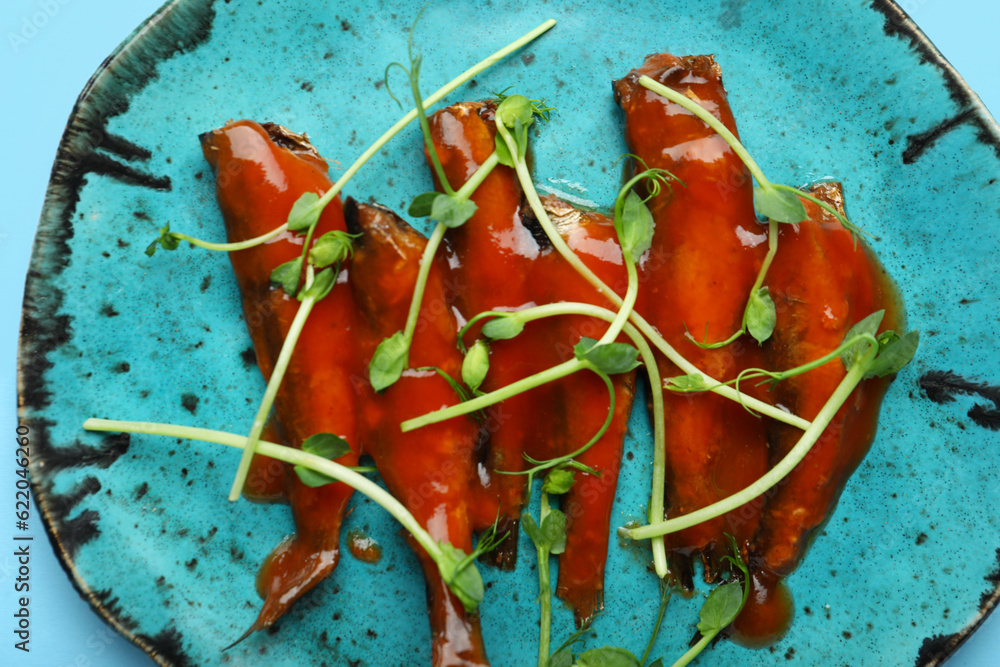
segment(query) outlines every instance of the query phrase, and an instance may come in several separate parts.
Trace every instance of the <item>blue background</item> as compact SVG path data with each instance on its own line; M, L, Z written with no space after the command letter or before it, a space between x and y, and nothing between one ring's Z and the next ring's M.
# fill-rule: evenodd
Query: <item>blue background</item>
M56 148L74 101L91 74L123 38L161 4L154 0L6 0L0 10L0 120L4 129L2 178L4 213L0 218L0 269L6 279L0 298L0 313L7 315L0 325L0 406L0 433L13 437L15 424L17 335L23 285L31 245ZM10 615L16 607L13 586L15 559L5 545L10 544L10 534L0 531L0 620L0 659L0 663L82 667L150 664L145 656L106 626L77 595L48 545L37 514L32 513L29 535L33 535L31 584L32 652L27 655L13 649ZM1000 22L1000 3L977 0L903 0L902 5L995 113L1000 113L1000 48L994 33ZM1000 615L993 615L949 663L950 667L965 667L1000 664ZM47 18L25 42L12 43L10 34L20 34L27 21L47 10ZM13 457L1 457L0 487L13 482Z

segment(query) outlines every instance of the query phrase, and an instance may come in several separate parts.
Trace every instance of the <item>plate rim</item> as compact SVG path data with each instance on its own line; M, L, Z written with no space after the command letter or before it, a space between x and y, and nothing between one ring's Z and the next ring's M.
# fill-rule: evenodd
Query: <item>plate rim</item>
M52 449L45 418L27 415L30 410L39 414L47 401L39 387L43 372L51 366L47 355L60 344L60 333L54 330L60 301L36 293L43 276L32 269L54 245L65 245L66 239L58 237L58 232L71 223L69 213L75 210L82 183L67 176L82 168L82 162L96 147L80 143L81 135L95 132L92 122L95 116L104 121L127 110L129 97L143 88L161 62L195 47L210 37L215 0L168 0L129 34L101 64L85 84L72 109L59 142L31 252L18 337L17 382L17 412L20 423L29 427L35 451ZM958 107L957 113L926 132L907 136L908 149L920 153L948 129L960 123L969 123L977 127L977 141L992 146L1000 163L1000 127L979 97L896 0L871 0L868 8L884 15L886 36L907 40L920 57L920 64L930 64L940 72L947 91ZM44 486L47 475L44 461L33 455L30 460L30 488L58 562L79 594L102 619L162 667L181 667L190 663L181 645L171 641L168 632L153 637L130 629L127 614L115 609L114 600L101 600L77 572L73 550L55 531L53 502ZM957 633L925 638L916 660L920 667L936 667L952 656L1000 604L1000 580L990 596L981 599L978 615ZM201 30L187 47L174 48L171 53L154 55L137 90L125 92L118 89L122 82L118 69L134 76L134 61L151 57L144 47L189 28L190 13L201 19ZM115 97L120 105L111 111L95 109ZM114 460L125 451L102 453Z

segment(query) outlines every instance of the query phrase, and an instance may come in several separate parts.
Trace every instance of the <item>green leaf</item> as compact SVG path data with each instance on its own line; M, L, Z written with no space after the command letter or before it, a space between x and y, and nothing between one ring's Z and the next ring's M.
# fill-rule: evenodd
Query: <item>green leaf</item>
M472 559L468 558L466 553L446 542L440 542L439 546L442 552L442 556L438 561L438 566L444 580L469 613L474 613L484 597L484 586L481 576Z
M320 196L313 192L306 192L297 199L290 211L287 220L288 228L293 231L297 231L308 228L317 222L323 209L315 205L320 201Z
M574 659L571 649L565 648L550 656L548 662L548 667L573 667Z
M333 460L345 455L352 451L347 441L337 435L329 433L318 433L307 438L302 444L302 450L308 453L316 455L326 459Z
M704 376L698 373L691 374L669 378L664 381L664 388L670 390L683 393L708 391L710 387Z
M495 137L495 150L499 164L509 167L515 168L516 164L502 135L498 132Z
M538 548L547 548L547 543L535 519L526 512L521 515L521 527L525 533Z
M776 312L775 305L766 286L751 294L745 313L745 324L748 332L761 344L772 336L776 323Z
M408 343L401 330L391 336L382 340L378 346L369 364L369 377L373 387L376 391L380 392L392 385L399 379L408 362Z
M447 196L442 193L436 192L427 192L417 195L411 203L408 210L409 215L416 217L426 217L430 216L433 209L433 205L436 199L441 196Z
M321 268L326 267L345 260L351 257L354 251L353 242L354 236L342 231L336 230L324 234L314 242L309 254L309 260L312 265Z
M505 96L502 101L497 107L495 114L496 120L509 128L514 128L518 120L524 125L528 125L533 121L534 107L531 100L522 95L513 95L511 96Z
M589 362L598 370L608 375L627 372L639 366L638 357L638 350L634 347L625 343L610 343L598 345L595 339L583 337L574 348L575 357L580 360Z
M558 468L550 471L545 478L542 490L546 493L558 495L568 492L574 483L575 475L575 471L562 468Z
M318 302L326 297L332 289L336 281L336 278L339 272L335 272L333 268L326 268L315 275L311 284L299 294L299 299L311 298Z
M560 554L564 552L566 547L566 517L564 513L556 509L551 509L542 522L540 531L548 551L553 554Z
M577 658L576 667L641 667L639 660L630 652L624 649L605 646L605 647L587 650Z
M787 223L798 223L807 219L805 207L797 195L789 191L755 186L753 190L754 206L758 213L778 222Z
M477 207L475 202L455 196L441 195L433 200L430 217L448 228L456 228L462 225L475 214Z
M301 465L295 465L294 471L302 483L313 488L336 482L336 480L328 476Z
M846 334L844 340L845 342L856 336L866 334L875 335L884 317L885 311L879 310L867 316L853 326ZM864 352L869 348L870 342L860 341L841 352L841 359L843 363L848 370L853 366Z
M662 658L657 658L656 660L648 665L648 667L663 667L663 662Z
M475 344L470 348L464 359L461 372L463 382L473 391L477 390L485 378L489 368L489 347L483 340L477 340Z
M639 195L630 190L625 200L620 221L616 219L614 223L623 252L627 253L634 261L651 247L654 230L654 222L650 211Z
M883 347L865 374L865 378L878 377L884 377L898 372L910 362L914 356L919 344L919 333L911 330L900 337L894 335L893 340Z
M270 275L270 281L281 286L287 295L294 297L297 293L302 269L302 261L301 256L282 264L275 268Z
M743 604L743 588L739 581L734 580L717 587L713 590L700 610L700 621L696 627L703 636L710 636L715 635L735 620Z
M162 246L164 250L171 251L175 250L179 245L181 239L169 232L169 223L160 229L160 236L147 246L145 250L146 255L152 257L155 253L157 246Z
M514 338L522 332L524 328L524 323L514 314L496 317L487 322L482 329L482 334L493 340L501 340Z

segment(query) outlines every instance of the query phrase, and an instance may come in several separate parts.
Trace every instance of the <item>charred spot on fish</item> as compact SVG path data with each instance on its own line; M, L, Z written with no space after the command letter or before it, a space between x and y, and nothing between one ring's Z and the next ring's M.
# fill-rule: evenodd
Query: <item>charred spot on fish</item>
M185 562L185 566L189 571L193 571L197 567L198 563L197 557Z
M551 247L551 241L526 200L522 198L522 202L520 207L521 213L521 224L530 234L538 246L541 251Z
M928 539L928 534L921 532L917 537L915 542L917 546L924 544Z
M533 53L526 53L521 56L522 63L526 66L530 66L535 60L537 56Z
M190 393L184 393L181 397L181 406L193 415L195 414L200 400L197 395Z
M314 85L310 82L306 81L302 83L300 87L303 91L308 92L313 92L314 88Z
M342 31L347 32L351 30L351 24L345 19L340 22Z
M294 132L287 128L279 124L275 123L265 122L260 125L266 131L271 141L276 145L296 153L305 153L320 159L323 159L316 148L312 145L307 135Z
M148 493L149 489L149 484L146 482L142 482L135 490L134 496L135 500L140 500Z
M211 274L206 274L203 278L200 285L200 290L202 293L206 292L209 288L212 282L212 278Z
M106 303L101 307L100 314L105 317L111 318L116 317L121 314L116 310L112 304Z
M169 627L164 629L155 635L137 634L136 638L152 657L158 661L176 667L193 667L196 663L189 659L184 650L182 634L174 628Z
M130 364L127 362L121 362L114 367L114 372L119 373L126 373L130 371Z

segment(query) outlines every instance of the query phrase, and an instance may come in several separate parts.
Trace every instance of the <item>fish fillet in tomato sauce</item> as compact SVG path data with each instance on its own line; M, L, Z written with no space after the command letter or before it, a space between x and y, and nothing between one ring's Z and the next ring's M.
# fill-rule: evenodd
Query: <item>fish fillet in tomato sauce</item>
M479 207L475 216L460 228L448 232L455 282L463 287L458 300L466 319L486 310L509 309L565 301L578 301L607 307L611 305L550 246L521 197L514 172L498 166L471 197ZM590 440L604 424L610 405L607 388L597 376L582 372L506 400L496 408L494 427L488 429L486 464L490 487L499 493L501 514L514 526L525 500L525 477L495 474L497 470L524 470L523 453L539 461L572 453ZM616 403L610 429L578 460L599 470L599 476L581 473L561 504L567 515L567 548L560 558L557 594L572 606L577 625L586 624L603 606L603 585L611 509L615 493L623 443L634 392L634 372L613 378ZM573 358L573 347L584 336L599 339L609 324L589 317L562 316L530 322L516 339L493 341L489 373L482 389L489 392ZM464 103L443 109L433 116L431 126L436 151L453 188L459 188L495 149L495 122L491 103ZM555 198L547 197L543 204L556 219L558 231L604 281L625 290L627 278L611 220L598 214L580 212Z
M567 545L559 560L557 595L572 607L578 627L587 624L603 607L604 579L612 508L616 491L624 441L634 397L636 372L612 375L615 403L611 424L604 435L576 460L597 470L598 475L577 472L574 484L561 500L561 508L567 516ZM601 379L592 373L584 371L552 383L545 432L548 436L541 451L530 450L535 458L550 458L571 453L590 440L600 429L607 417L610 404L607 387ZM579 210L553 196L547 196L541 200L556 228L567 244L600 279L624 293L627 277L612 220L599 213ZM530 278L532 294L539 303L578 302L609 307L607 300L571 267L556 250L549 245L533 266ZM581 315L568 315L545 320L546 348L554 352L551 366L572 357L572 348L584 336L599 340L609 326L605 321Z
M803 223L781 226L778 251L766 281L776 305L777 323L773 337L764 344L766 368L779 370L803 365L836 349L854 324L877 310L887 310L880 330L898 330L901 323L894 287L871 253L837 219L812 202L803 200L809 219ZM754 592L735 626L737 640L750 644L768 643L781 635L790 621L791 605L780 581L797 566L811 538L832 512L842 489L869 449L875 436L879 409L890 380L876 378L863 381L853 392L808 454L788 476L766 494L767 500L750 556ZM846 374L844 364L838 359L776 385L769 399L806 419L814 419ZM799 440L801 430L773 421L769 426L772 465L785 456ZM812 194L843 212L843 195L839 184L823 183L813 187Z
M722 85L720 69L711 56L680 57L663 54L650 56L642 66L614 84L615 97L624 114L627 148L651 167L667 169L682 181L648 202L656 224L652 248L639 265L641 287L636 308L678 352L717 380L731 380L743 369L762 365L758 344L746 335L722 349L699 349L685 334L713 342L727 339L740 328L746 301L766 252L766 228L757 222L753 206L751 178L739 158L719 135L686 109L642 87L637 80L644 74L698 102L735 133L735 123ZM667 483L666 500L668 518L686 514L740 491L767 471L768 455L765 425L734 402L713 394L678 394L667 391L665 397ZM728 549L726 534L734 535L742 549L754 535L759 518L760 502L753 501L722 516L666 537L672 575L686 587L691 587L691 558L701 556L707 581L715 580ZM659 370L664 379L684 374L665 358L659 356Z
M278 126L241 120L200 136L204 154L217 173L217 195L230 243L260 236L284 222L294 202L305 192L324 193L330 186L326 163L304 137ZM361 373L354 332L354 299L348 286L339 283L313 310L304 327L275 400L269 435L294 448L315 433L333 433L345 439L354 450L337 461L349 467L358 464L357 400L350 378ZM246 484L247 495L269 501L284 495L291 506L297 532L274 548L259 572L257 588L265 603L248 633L272 625L298 598L332 572L339 559L339 530L352 489L340 482L310 489L280 463L257 455ZM268 380L300 302L269 283L272 269L301 255L303 239L286 232L266 244L228 253L241 291L243 311L260 370ZM333 230L346 230L339 198L327 205L318 223L316 237Z
M445 240L455 292L453 303L465 320L487 310L514 310L533 305L528 278L533 263L541 253L540 245L522 221L522 192L512 168L498 165L471 195L479 210L461 227L448 231ZM538 428L545 423L551 387L541 386L487 409L483 430L483 446L479 467L483 491L478 506L477 525L484 530L500 515L500 532L512 535L491 556L505 570L515 566L519 517L526 498L525 475L502 475L495 471L523 472L526 463L522 455L529 443L538 440ZM453 105L435 113L429 120L434 145L451 187L458 190L494 151L496 133L492 105L473 102ZM487 393L551 367L542 325L530 322L516 339L497 341L491 346L490 369L480 389ZM466 343L474 340L480 330L478 326L466 333Z
M453 378L461 378L462 358L457 349L455 318L445 302L445 264L439 259L433 260L409 357L410 367L394 384L377 395L367 386L360 427L365 444L390 492L399 499L436 542L446 542L470 554L472 550L471 489L477 473L473 455L479 430L471 417L463 416L403 433L399 423L461 401L446 379L427 367L435 366ZM349 282L357 301L364 358L371 358L379 342L404 327L426 239L388 209L348 200L346 210L350 232L359 234ZM434 561L410 538L426 577L432 637L432 664L436 667L472 667L488 665L477 615L468 614L442 578Z

